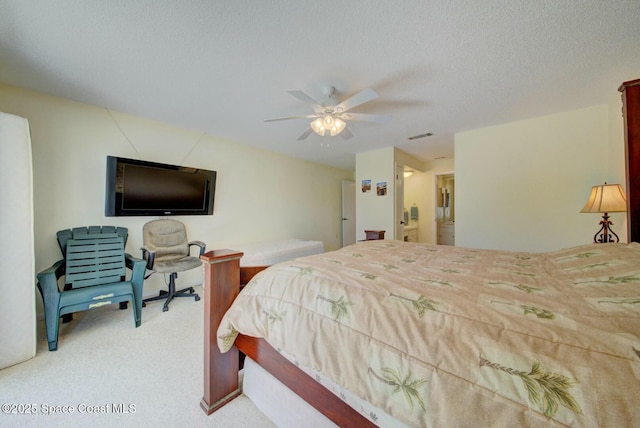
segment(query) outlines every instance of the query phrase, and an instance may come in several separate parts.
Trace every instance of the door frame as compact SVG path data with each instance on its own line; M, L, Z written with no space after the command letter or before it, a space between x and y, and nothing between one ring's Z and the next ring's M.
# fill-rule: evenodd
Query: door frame
M397 240L404 241L404 170L405 166L395 162L394 198L395 196L394 207L394 235L393 239Z
M341 220L341 241L342 247L356 243L356 186L354 180L342 180L342 197Z
M434 210L433 211L433 231L432 238L434 243L438 245L438 193L440 190L438 187L438 177L448 175L455 175L455 171L444 171L440 172L433 173L433 193L432 198Z

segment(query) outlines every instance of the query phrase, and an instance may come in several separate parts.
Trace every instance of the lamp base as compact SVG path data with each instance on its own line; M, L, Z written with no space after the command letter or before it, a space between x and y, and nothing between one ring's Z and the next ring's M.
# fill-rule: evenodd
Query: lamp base
M609 220L609 216L608 213L604 213L603 218L600 222L601 227L599 231L594 235L594 243L615 243L619 242L619 238L617 234L610 229L610 226L613 225L613 222Z

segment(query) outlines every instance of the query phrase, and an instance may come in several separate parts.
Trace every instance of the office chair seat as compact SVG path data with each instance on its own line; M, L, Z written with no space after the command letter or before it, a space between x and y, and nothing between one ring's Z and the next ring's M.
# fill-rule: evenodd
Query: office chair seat
M202 265L202 261L198 257L187 256L180 258L165 262L156 260L154 263L153 271L160 273L169 273L186 271L192 269L200 267Z

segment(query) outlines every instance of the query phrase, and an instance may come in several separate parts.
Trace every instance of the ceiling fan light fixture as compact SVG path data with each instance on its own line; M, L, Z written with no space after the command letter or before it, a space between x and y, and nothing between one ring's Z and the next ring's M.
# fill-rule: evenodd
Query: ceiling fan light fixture
M331 136L335 136L341 133L346 127L346 123L342 120L330 114L325 114L325 115L312 121L310 125L311 129L316 133L321 136L325 135L328 130Z
M334 125L335 121L332 115L328 114L326 114L323 118L323 125L325 128L326 129L331 129Z
M341 102L336 105L332 99L335 92L335 88L331 86L327 88L327 99L324 103L320 103L299 90L288 90L289 93L303 102L312 106L315 114L264 120L270 122L291 119L313 119L310 123L309 127L297 140L302 140L306 138L313 132L321 136L325 136L328 131L331 136L341 135L345 140L350 138L354 135L348 130L346 130L346 121L359 121L383 123L390 119L390 116L386 115L359 113L348 113L352 109L380 97L374 90L368 88L361 91Z
M333 126L329 128L331 136L335 136L339 134L345 129L346 125L344 121L339 118L335 118Z
M311 122L310 126L314 132L321 136L324 136L326 131L325 127L323 125L323 118L318 118Z

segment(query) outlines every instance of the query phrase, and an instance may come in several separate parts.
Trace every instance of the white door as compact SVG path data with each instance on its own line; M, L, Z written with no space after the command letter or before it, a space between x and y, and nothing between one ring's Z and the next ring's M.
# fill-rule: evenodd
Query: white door
M356 243L356 205L355 201L356 195L356 190L355 181L347 180L342 180L342 247Z
M0 181L2 185L0 195L3 205L0 223L4 243L0 248L0 268L3 277L0 286L2 297L0 301L0 369L28 360L36 355L36 299L34 283L34 247L32 153L28 119L0 112Z

